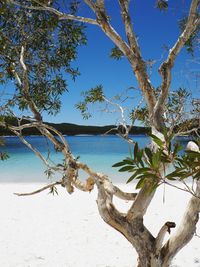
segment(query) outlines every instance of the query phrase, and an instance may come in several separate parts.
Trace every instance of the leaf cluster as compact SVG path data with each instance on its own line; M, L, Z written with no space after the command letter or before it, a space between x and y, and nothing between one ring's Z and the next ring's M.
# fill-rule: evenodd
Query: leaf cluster
M21 7L10 4L6 1L0 1L0 13L1 17L0 24L0 82L4 83L10 80L14 80L14 73L17 73L23 83L23 72L19 61L21 49L23 45L25 49L24 60L27 67L29 86L29 93L31 98L42 112L43 109L49 113L58 112L61 104L60 97L67 89L66 74L73 79L79 74L78 68L72 68L72 62L77 58L77 47L86 43L86 38L83 32L85 27L80 23L69 20L59 20L57 16L47 11L28 10ZM22 110L27 108L27 102L19 85L17 86L15 102ZM76 13L76 4L71 4L68 8L72 13ZM54 0L52 3L53 6L59 5L58 1ZM27 4L26 1L21 1L20 4Z
M51 186L50 189L49 194L56 195L54 194L58 195L58 192L56 186Z
M115 47L111 49L110 56L112 58L116 60L120 60L124 55L122 51L116 46Z
M155 144L157 145L157 149L158 150L154 151L148 147L142 149L135 143L133 152L130 157L128 157L121 161L113 165L113 167L120 167L119 172L128 172L132 174L127 181L127 183L137 179L136 189L143 188L147 181L149 185L149 191L155 190L163 181L168 180L183 180L191 176L195 179L200 178L200 152L186 151L185 155L179 155L180 150L182 150L182 146L178 143L172 145L172 141L173 135L169 136L165 132L165 142L156 136L151 134L150 136ZM166 175L165 174L165 169L169 164L173 164L174 170Z
M166 0L157 0L156 3L156 8L157 8L161 11L163 11L164 9L164 11L168 9L168 1Z
M5 160L9 158L9 157L8 153L4 151L0 151L0 160L4 161ZM0 138L0 146L4 146L5 142L3 138Z
M4 152L0 151L0 160L2 160L3 161L8 159L9 157L8 153L3 151Z
M75 106L81 113L84 119L87 119L92 116L91 115L89 111L88 106L89 104L100 103L104 102L103 86L101 85L99 85L94 88L92 88L89 90L82 93L82 95L84 99L75 105Z

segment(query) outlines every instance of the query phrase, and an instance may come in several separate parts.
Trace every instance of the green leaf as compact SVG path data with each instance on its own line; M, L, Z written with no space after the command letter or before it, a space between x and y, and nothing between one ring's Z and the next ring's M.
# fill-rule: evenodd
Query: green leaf
M140 180L136 185L136 189L139 189L143 187L145 183L145 177L144 179L140 179Z
M180 151L184 148L178 143L177 142L174 146L174 151L173 152L174 156Z
M196 159L194 158L196 158L200 159L200 152L194 151L186 150L186 152L188 156L188 157Z
M132 165L128 165L126 166L125 166L118 170L119 172L123 172L127 171L134 170L133 166Z
M2 160L3 161L8 159L9 157L9 155L5 152L0 152L0 160Z
M156 136L152 134L149 134L149 135L157 145L161 148L163 148L164 144L162 140Z
M138 170L136 170L132 176L128 179L126 183L128 183L132 181L132 180L136 178L139 173L138 174Z
M181 179L181 177L186 177L184 176L188 174L188 172L184 170L186 169L184 168L177 168L176 170L165 176L165 178L170 180L171 179L176 177L177 178Z
M138 173L147 173L152 171L152 169L147 167L142 167L144 168L137 169Z
M161 156L161 161L164 163L171 163L171 160L167 154L162 151Z
M146 147L145 149L145 153L148 158L150 163L152 162L152 159L153 155L150 149L151 148Z
M139 148L138 147L138 143L136 141L134 148L134 159L137 159L138 155L138 152Z
M126 183L128 184L129 183L135 178L135 175L132 175L127 181Z
M58 196L58 192L56 187L54 186L50 187L50 189L49 194L53 194L53 195L57 194Z
M110 57L116 59L116 60L120 60L124 55L122 51L116 46L113 48L112 49L110 55Z
M169 9L168 8L168 4L167 0L157 0L156 6L160 11L165 10Z
M122 161L125 162L127 164L131 165L135 165L135 164L132 158L127 158Z
M120 167L126 165L126 162L122 161L122 162L115 163L115 164L111 166L113 167Z
M172 153L171 152L171 147L172 145L170 141L168 144L168 154Z
M148 173L141 175L137 177L135 178L137 179L141 179L146 178L149 179L147 178L153 179L157 179L157 176L155 174L151 173Z

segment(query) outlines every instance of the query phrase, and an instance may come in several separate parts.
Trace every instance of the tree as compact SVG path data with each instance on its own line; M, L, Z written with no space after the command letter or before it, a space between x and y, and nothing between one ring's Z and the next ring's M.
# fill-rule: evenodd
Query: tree
M74 187L84 191L91 191L95 184L98 190L97 205L101 216L105 222L124 235L127 240L131 243L138 253L138 267L164 267L169 266L171 261L178 251L190 241L194 234L199 217L200 205L200 196L199 167L200 155L198 145L193 142L188 143L188 150L184 156L178 156L179 147L171 145L173 135L166 130L169 122L165 120L166 106L174 110L174 105L180 104L171 100L167 101L170 95L171 73L178 54L185 45L191 49L196 38L199 25L199 16L198 12L199 0L192 0L187 17L181 25L182 31L179 37L168 53L167 57L161 65L159 70L162 80L159 90L155 90L151 82L147 69L147 63L143 59L134 29L129 7L130 0L118 0L126 36L125 41L112 26L110 17L107 12L104 0L86 0L80 2L86 4L94 14L96 18L88 18L75 15L79 3L73 2L68 10L58 9L55 1L17 1L9 0L1 3L2 28L1 35L1 56L2 80L14 79L16 83L16 92L11 99L2 105L3 117L7 114L13 115L12 106L16 103L22 111L30 110L34 117L29 117L30 123L24 123L19 119L19 126L12 126L4 121L0 123L12 131L46 164L48 176L53 171L59 171L63 173L63 179L29 194L33 194L49 188L54 192L58 184L64 186L70 194L74 192ZM145 112L134 112L135 117L145 113L152 131L152 147L141 150L134 141L134 156L116 164L115 167L121 167L121 171L133 172L129 180L138 179L138 193L125 193L113 184L105 174L97 173L85 164L74 158L64 137L55 129L42 121L42 111L58 111L60 106L59 97L67 87L61 76L62 68L74 77L78 73L70 67L70 60L75 58L77 45L85 43L82 26L79 22L92 24L98 26L108 36L115 46L111 55L117 59L123 56L127 58L146 102ZM180 226L167 242L163 244L165 234L175 227L175 222L166 222L155 237L150 232L143 224L143 219L147 209L159 185L174 180L184 180L191 175L196 183L195 191L189 191L192 195L187 207ZM42 156L38 150L30 145L23 136L23 128L36 128L54 144L55 148L64 154L64 163L53 166ZM90 90L86 95L85 101L78 107L85 113L87 103L107 101L100 86ZM113 196L132 201L132 205L126 214L120 213L113 203ZM124 121L122 127L121 136L130 142L128 135L129 129ZM162 10L168 9L168 1L158 0L157 7ZM86 172L89 177L84 183L79 180L79 170ZM165 176L165 170L169 164L174 164L175 170ZM179 91L179 97L185 97L184 91ZM53 33L57 35L59 40L51 37ZM31 38L30 32L34 32L34 38ZM122 107L118 105L119 110L123 113Z

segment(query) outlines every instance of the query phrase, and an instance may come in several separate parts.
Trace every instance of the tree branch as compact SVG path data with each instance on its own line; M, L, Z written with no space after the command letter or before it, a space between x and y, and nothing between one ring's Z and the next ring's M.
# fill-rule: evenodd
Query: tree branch
M87 173L90 177L94 178L95 182L99 181L100 183L104 183L104 186L108 189L106 189L110 194L115 195L115 196L124 200L133 200L135 199L137 194L135 193L130 193L124 192L116 186L112 184L112 183L108 178L108 177L100 173L98 173L94 171L85 164L84 164L80 162L76 162L78 168L81 169Z
M126 222L126 217L116 209L112 202L112 198L113 196L108 187L108 184L106 184L106 179L102 181L97 180L96 185L97 183L98 192L97 203L99 212L103 220L112 227L118 231L122 234L129 240L129 234L125 226Z
M146 193L148 192L149 185L150 187L149 181L146 181L146 183L143 187L139 192L135 200L129 210L127 214L127 220L130 222L134 220L136 218L143 218L144 214L145 214L148 207L154 195L156 190L150 193Z
M156 254L158 254L159 253L162 246L162 244L164 240L164 238L167 232L170 234L171 230L171 228L175 228L176 226L177 225L173 222L166 222L162 227L159 232L156 238Z
M173 68L174 62L177 56L184 45L191 35L196 29L200 21L199 17L198 16L198 8L200 1L198 0L193 0L191 4L188 18L185 29L178 39L174 46L170 49L169 54L165 62L163 62L159 69L160 75L161 73L162 79L161 92L155 107L155 117L160 117L163 113L164 104L168 95L169 89L171 82L171 69Z
M128 45L115 30L108 21L108 17L104 8L103 1L99 1L95 4L92 0L84 0L87 5L92 9L98 19L94 20L82 17L79 17L63 13L51 7L43 6L31 6L21 5L20 3L13 0L9 0L12 4L20 5L27 9L31 9L47 11L52 12L57 15L61 19L65 19L76 20L100 26L103 31L113 42L123 53L127 58L131 64L134 73L137 79L141 89L144 95L150 110L150 114L153 114L153 109L155 105L156 101L154 92L147 73L146 66L145 62L140 56L138 52L139 50L139 46L137 44L136 38L131 38L131 42L135 44L132 50ZM131 20L128 24L131 25Z
M136 38L134 37L134 33L132 33L132 38L130 35L129 37L131 42L133 46L132 48L128 46L128 45L115 30L111 25L108 20L108 17L105 11L99 10L97 6L90 0L85 0L85 1L94 12L95 13L97 17L97 21L102 30L113 42L123 53L127 58L131 64L134 73L140 86L150 110L150 114L153 114L153 110L156 102L154 91L149 79L146 68L146 65L143 59L141 58L139 50L139 46L137 44ZM129 22L127 26L127 31L129 32L130 31L129 27L131 27L131 22L129 19Z
M56 185L61 185L62 183L62 181L58 181L53 183L52 183L39 189L32 192L26 193L14 193L15 195L20 196L30 196L36 194L41 193L41 192L53 187Z
M196 225L199 219L200 205L200 181L197 177L196 179L196 185L195 196L192 196L187 206L186 211L183 217L179 227L177 230L162 248L161 253L166 256L164 256L164 263L169 261L176 255L178 251L182 248L191 240L194 235L196 231ZM199 147L193 142L190 141L188 147L186 148L192 151L199 151Z
M35 104L32 100L29 94L29 86L28 71L25 63L24 60L25 47L23 45L21 48L20 59L20 63L23 70L23 78L22 85L21 85L24 96L25 99L27 100L29 107L33 113L37 121L42 121L42 117Z
M23 143L31 150L32 150L39 159L46 165L48 169L51 169L55 171L59 171L61 170L60 168L55 166L51 166L48 161L44 158L40 152L27 141L25 139L18 131L14 130L14 127L12 127L8 126L9 129L16 135L17 135L22 142Z
M121 9L121 12L122 18L124 22L126 35L131 49L136 57L141 57L140 50L137 41L137 39L134 32L130 16L129 12L129 8L130 0L119 0L120 5Z
M47 11L54 14L58 16L59 20L72 20L81 22L96 25L98 25L98 22L96 20L89 18L78 16L73 15L69 14L63 13L52 7L47 6L43 5L40 2L40 6L36 6L28 5L30 6L24 5L16 1L12 0L8 0L9 3L31 10L36 10Z

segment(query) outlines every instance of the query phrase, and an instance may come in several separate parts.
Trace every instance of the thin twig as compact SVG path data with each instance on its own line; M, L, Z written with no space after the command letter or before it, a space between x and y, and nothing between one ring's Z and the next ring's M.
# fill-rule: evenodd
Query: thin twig
M41 192L53 187L56 185L61 185L62 183L62 181L57 181L53 183L52 183L37 190L27 193L14 193L15 195L20 196L29 196L40 193Z

